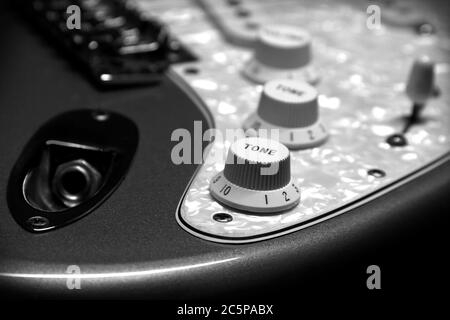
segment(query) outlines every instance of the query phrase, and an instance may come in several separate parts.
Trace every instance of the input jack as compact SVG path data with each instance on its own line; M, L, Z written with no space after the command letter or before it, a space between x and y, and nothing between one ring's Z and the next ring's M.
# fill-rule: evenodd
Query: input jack
M52 181L52 190L56 197L64 203L68 207L74 207L93 196L99 188L101 183L102 177L100 173L90 164L86 161L81 159L70 161L62 164L57 167Z

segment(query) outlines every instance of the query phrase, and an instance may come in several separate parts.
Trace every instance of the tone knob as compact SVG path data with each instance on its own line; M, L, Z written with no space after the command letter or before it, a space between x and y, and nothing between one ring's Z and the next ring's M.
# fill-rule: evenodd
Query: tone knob
M303 149L317 146L325 142L328 137L328 133L324 126L319 120L318 94L316 89L307 83L295 80L283 79L277 79L267 82L264 86L259 103L257 111L253 114L244 122L243 126L245 130L254 129L253 135L258 135L262 129L266 130L279 129L279 141L291 149ZM265 132L267 137L272 137L269 132Z
M290 154L288 149L278 141L257 137L250 137L238 140L232 144L228 152L227 159L224 170L213 178L210 185L210 191L213 197L220 202L230 207L245 211L260 213L277 212L289 209L297 205L300 200L300 191L290 174Z
M312 84L318 83L319 78L316 71L311 65L312 56L311 47L311 37L309 33L303 29L288 25L268 25L260 29L253 57L245 67L243 71L248 78L258 83L264 83L275 78L294 78L303 80Z

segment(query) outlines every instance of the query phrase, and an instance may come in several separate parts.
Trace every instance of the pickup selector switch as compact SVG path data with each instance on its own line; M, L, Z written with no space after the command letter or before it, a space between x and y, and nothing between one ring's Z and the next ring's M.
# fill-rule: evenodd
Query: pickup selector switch
M395 133L387 137L386 142L393 147L403 147L409 144L405 135L411 128L414 125L420 123L421 115L426 104L430 98L432 98L439 89L435 85L435 79L434 62L426 56L424 56L414 61L414 62L407 81L406 88L406 94L412 102L412 108L410 113L406 120L405 124L401 133Z
M277 212L289 209L297 205L300 200L300 190L291 177L290 170L290 154L288 149L278 141L255 137L249 137L237 141L232 144L229 150L224 170L212 178L210 185L210 192L215 199L228 206L245 211L259 213Z
M314 85L319 81L319 77L316 71L311 65L312 56L311 43L311 37L309 33L303 29L288 25L268 25L260 29L257 40L253 57L245 67L243 72L246 77L257 83L264 83L272 79L279 78L291 78L300 79Z
M406 93L412 102L413 106L410 118L413 122L417 121L422 111L428 100L432 97L435 90L435 80L434 63L428 56L424 56L414 61L412 68L410 72L406 87Z
M266 83L262 92L257 111L253 114L243 123L244 130L255 129L255 136L262 129L267 130L266 136L269 136L270 130L279 129L279 141L291 149L304 149L314 147L319 145L326 141L328 134L324 126L319 120L318 94L316 89L306 83L300 81L285 79L276 79Z

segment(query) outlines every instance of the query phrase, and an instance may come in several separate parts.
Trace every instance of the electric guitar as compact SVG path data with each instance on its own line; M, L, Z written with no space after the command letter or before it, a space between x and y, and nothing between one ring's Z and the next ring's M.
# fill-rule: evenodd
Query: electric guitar
M88 298L190 298L232 294L274 295L277 287L301 290L319 289L315 271L330 275L331 269L348 267L364 285L365 268L370 264L387 263L400 251L420 252L430 259L438 248L423 252L436 234L443 215L448 208L450 129L449 87L450 73L448 21L438 13L446 3L336 1L252 0L147 1L143 0L32 0L4 4L0 93L0 178L0 285L7 291L39 297Z

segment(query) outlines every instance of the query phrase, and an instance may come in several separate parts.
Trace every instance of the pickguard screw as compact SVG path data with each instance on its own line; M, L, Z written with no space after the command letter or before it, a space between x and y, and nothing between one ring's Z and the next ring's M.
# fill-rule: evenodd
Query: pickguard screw
M38 216L32 216L34 217L30 217L27 221L27 225L28 224L35 229L42 229L48 226L50 222L49 221L46 217Z
M213 219L218 222L225 223L231 222L233 219L233 218L230 214L226 213L217 213L213 215Z
M416 31L419 35L426 36L432 35L436 33L436 28L430 23L423 23L416 26Z
M194 75L199 73L199 69L195 67L188 67L184 69L184 71L185 73L190 75Z
M386 141L390 146L397 147L403 147L407 145L408 143L406 137L402 134L397 133L390 136L386 139Z
M109 119L109 113L105 112L107 111L98 110L96 111L94 111L93 114L94 119L101 122L105 121Z
M377 169L371 169L367 171L367 174L376 178L382 178L386 176L386 174L383 170Z
M251 15L250 11L244 8L238 8L237 12L236 10L236 15L239 17L244 18L249 17Z
M233 6L241 4L241 0L229 0L227 1L230 6Z

